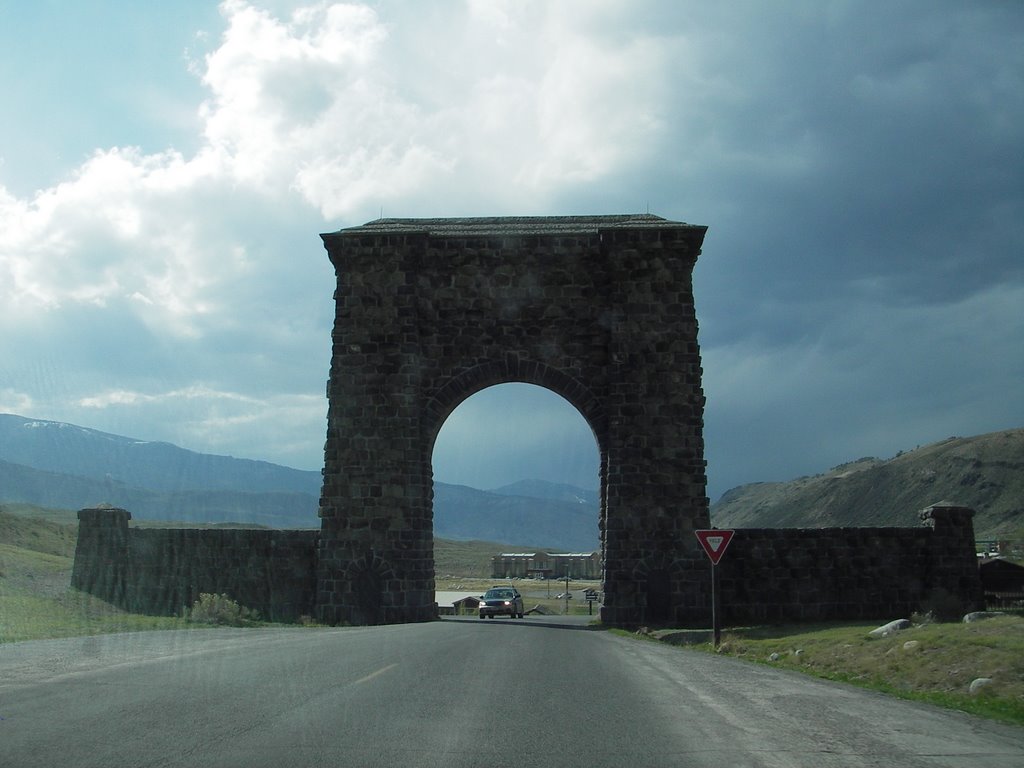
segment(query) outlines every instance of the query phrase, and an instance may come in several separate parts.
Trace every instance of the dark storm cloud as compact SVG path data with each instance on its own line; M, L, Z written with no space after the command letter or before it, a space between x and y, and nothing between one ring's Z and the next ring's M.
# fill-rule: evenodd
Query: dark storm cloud
M778 6L722 4L694 8L679 27L670 137L643 182L626 185L659 202L655 211L711 226L694 277L708 400L706 428L711 496L741 482L789 478L867 453L890 453L954 433L970 433L1019 426L1024 416L1018 383L1024 376L1024 337L1017 305L1024 295L1021 250L1024 239L1024 134L1024 14L1008 4L871 4L819 3Z

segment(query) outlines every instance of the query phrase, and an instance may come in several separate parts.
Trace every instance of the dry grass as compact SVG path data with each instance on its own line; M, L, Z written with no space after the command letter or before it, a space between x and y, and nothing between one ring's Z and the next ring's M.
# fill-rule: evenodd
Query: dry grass
M833 680L847 682L908 698L922 700L1024 725L1024 617L1009 615L973 623L925 623L878 640L867 635L876 625L855 624L742 628L725 631L718 653L792 669ZM969 693L970 683L979 677L993 680L976 694ZM693 646L710 651L714 650L705 637Z

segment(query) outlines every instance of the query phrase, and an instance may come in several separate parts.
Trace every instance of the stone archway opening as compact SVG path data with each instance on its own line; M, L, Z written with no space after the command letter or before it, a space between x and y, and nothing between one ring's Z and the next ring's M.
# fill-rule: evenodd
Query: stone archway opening
M442 425L433 445L434 480L488 490L522 480L536 480L578 487L597 492L600 478L600 455L594 431L585 418L568 400L547 387L521 382L506 382L480 389L460 402Z
M599 579L601 495L600 490L600 451L593 428L572 404L550 388L522 382L508 382L483 388L463 399L444 422L435 439L432 455L434 487L434 538L472 539L496 543L492 557L535 550L542 562L517 554L515 564L504 563L508 573L501 571L499 558L491 572L474 574L480 577L531 576L536 577L562 575L565 555L572 552L585 566L576 565L577 576L591 580ZM434 554L439 591L453 586L443 580L449 573ZM471 510L465 508L467 496L480 506Z

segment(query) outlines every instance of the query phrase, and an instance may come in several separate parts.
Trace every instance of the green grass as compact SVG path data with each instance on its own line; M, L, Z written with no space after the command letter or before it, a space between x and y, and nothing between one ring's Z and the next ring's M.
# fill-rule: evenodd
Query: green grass
M62 520L62 513L52 510L46 510L25 505L5 505L0 505L0 542L29 550L51 554L73 556L77 537L77 524Z
M1024 726L1024 618L1010 615L973 623L926 623L884 638L872 639L867 633L878 625L857 624L738 628L724 631L718 653L868 688L908 699L923 701ZM714 652L707 634L657 632L664 639L686 642L688 635L691 647ZM994 681L975 695L969 693L970 682L984 676Z
M186 625L183 620L171 617L159 617L130 614L92 596L70 589L69 583L72 558L35 551L0 543L0 643L26 640L181 627Z
M12 593L0 589L0 643L50 638L55 638L160 629L176 629L191 626L186 620L173 617L147 616L127 613L91 596L71 590L62 598L45 598L22 593Z

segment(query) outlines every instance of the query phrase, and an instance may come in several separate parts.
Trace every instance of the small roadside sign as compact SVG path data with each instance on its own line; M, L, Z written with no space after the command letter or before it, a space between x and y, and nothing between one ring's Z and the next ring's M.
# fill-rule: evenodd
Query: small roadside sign
M695 533L702 547L713 565L717 565L729 544L734 534L734 530L721 530L715 529L705 530L696 530Z
M713 635L715 648L719 648L721 635L720 618L720 612L716 584L718 580L716 567L728 546L734 534L734 530L702 529L694 532L712 564L711 571L712 580L711 587L711 600Z

